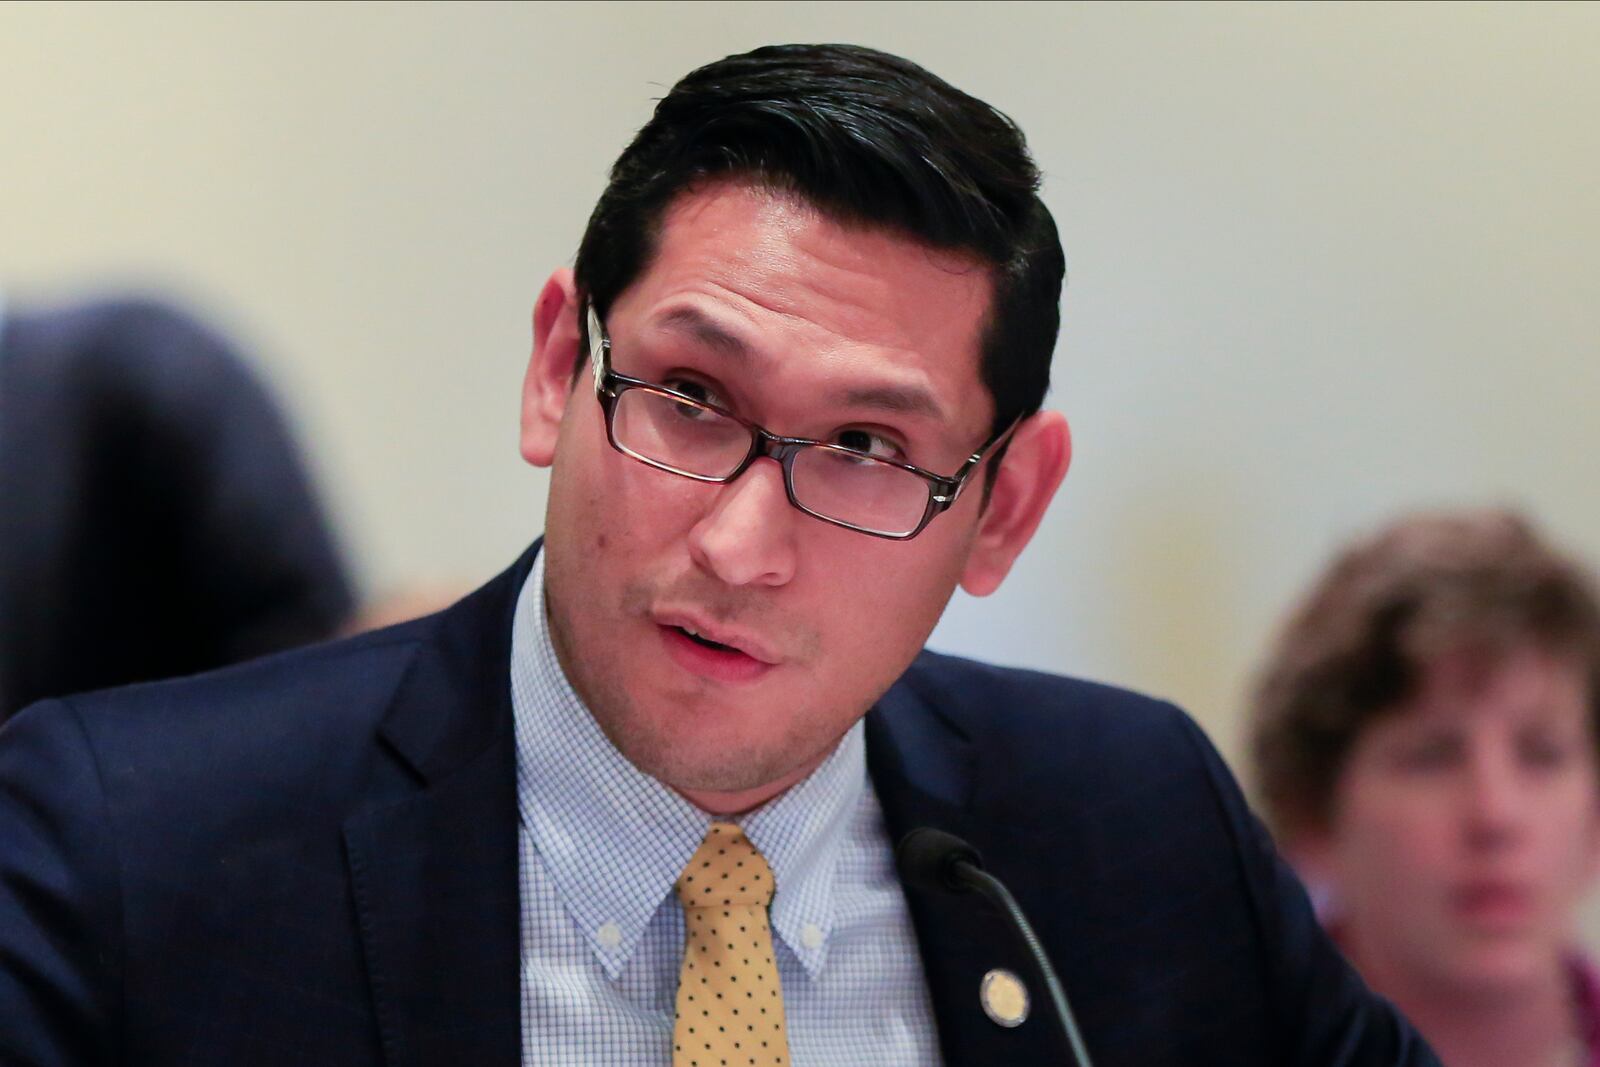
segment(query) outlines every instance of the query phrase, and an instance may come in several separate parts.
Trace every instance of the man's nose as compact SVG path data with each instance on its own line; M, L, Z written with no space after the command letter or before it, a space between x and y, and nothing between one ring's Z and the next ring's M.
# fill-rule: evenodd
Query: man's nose
M782 467L776 460L764 457L756 460L738 479L715 489L715 497L705 515L690 530L688 540L691 557L695 563L731 586L761 585L782 586L792 579L796 565L795 522L807 520L788 503Z

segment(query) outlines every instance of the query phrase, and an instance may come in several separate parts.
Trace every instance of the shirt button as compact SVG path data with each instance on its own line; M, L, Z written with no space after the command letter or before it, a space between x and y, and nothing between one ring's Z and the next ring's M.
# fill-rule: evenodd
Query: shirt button
M620 945L622 938L622 933L619 926L613 922L607 922L600 925L596 932L597 939L601 946L608 949L613 949Z
M806 923L801 930L801 942L805 948L814 950L820 948L824 941L824 934L820 927L813 923Z

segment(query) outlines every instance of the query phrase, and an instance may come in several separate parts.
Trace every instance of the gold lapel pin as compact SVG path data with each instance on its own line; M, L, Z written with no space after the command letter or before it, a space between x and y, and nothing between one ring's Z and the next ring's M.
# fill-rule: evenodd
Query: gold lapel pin
M982 978L979 994L980 1003L987 1016L1000 1027L1013 1028L1022 1024L1028 1018L1030 1003L1027 988L1015 974L1008 970L996 968L989 971Z

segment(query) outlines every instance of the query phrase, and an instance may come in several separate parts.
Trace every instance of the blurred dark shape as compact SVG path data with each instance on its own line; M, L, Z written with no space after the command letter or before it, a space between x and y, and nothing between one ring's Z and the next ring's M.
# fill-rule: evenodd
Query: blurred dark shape
M172 308L148 300L117 300L33 313L13 308L0 325L0 721L35 700L95 688L195 672L330 636L346 620L352 605L348 575L293 440L275 402L228 342Z

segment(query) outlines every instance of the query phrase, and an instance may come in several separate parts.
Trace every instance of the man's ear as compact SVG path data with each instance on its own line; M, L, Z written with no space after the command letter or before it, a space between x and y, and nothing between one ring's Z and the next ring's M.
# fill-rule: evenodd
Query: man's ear
M539 294L533 312L533 348L523 385L521 419L520 451L526 462L544 468L552 463L563 413L572 390L574 372L578 364L578 303L572 270L563 267L553 273Z
M1072 447L1068 424L1062 413L1047 410L1029 418L1015 431L993 477L993 485L962 574L961 587L974 596L985 596L997 589L1036 530L1070 465ZM968 485L967 493L983 492L982 484ZM974 472L973 481L980 481L986 472Z

